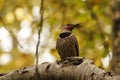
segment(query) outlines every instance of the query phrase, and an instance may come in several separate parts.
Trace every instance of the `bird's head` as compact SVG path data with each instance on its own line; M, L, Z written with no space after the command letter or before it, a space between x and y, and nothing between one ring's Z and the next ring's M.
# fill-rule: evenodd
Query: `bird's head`
M75 27L80 27L82 25L80 24L68 24L64 26L59 36L62 38L64 38L70 35L72 31Z
M68 24L63 27L62 32L70 32L76 27L80 27L81 25L81 23L77 24Z

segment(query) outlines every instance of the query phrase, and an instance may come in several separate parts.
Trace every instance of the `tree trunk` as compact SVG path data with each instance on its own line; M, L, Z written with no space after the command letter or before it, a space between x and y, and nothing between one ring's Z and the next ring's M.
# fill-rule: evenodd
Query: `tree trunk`
M5 74L1 74L0 76L0 80L120 80L120 76L118 76L112 73L113 72L106 71L94 65L92 60L89 60L85 58L72 57L74 58L68 58L67 60L63 61L57 61L53 63L46 62L40 65L39 66L38 70L39 74L36 74L35 71L35 66L31 66L22 68L18 70L10 72Z
M112 71L113 71L118 74L120 74L120 0L113 0L112 3L113 17L113 57L111 63L111 67Z

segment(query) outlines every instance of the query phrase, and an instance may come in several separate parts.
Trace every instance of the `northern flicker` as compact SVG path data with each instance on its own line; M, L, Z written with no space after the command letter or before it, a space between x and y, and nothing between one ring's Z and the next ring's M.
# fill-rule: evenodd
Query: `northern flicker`
M59 35L58 39L57 37L56 48L57 50L62 61L63 60L64 60L68 57L72 57L79 56L79 48L77 40L74 34L72 34L72 30L76 27L80 26L80 24L68 24L64 26L60 34Z

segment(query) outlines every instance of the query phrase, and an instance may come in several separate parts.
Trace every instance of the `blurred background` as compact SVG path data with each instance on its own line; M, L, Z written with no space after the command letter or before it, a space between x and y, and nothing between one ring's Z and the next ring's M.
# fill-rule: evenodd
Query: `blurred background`
M67 0L44 0L44 5L43 26L41 34L39 50L39 64L45 62L53 62L56 60L60 60L60 58L55 48L56 44L56 40L63 26L64 25L70 23L82 23L82 27L78 29L74 29L73 33L77 36L78 41L80 50L80 56L85 57L92 59L97 66L102 67L106 69L109 69L110 67L109 63L112 57L112 40L111 36L112 32L112 18L111 13L110 0L88 0L90 1L82 0L71 0L73 1ZM0 0L0 72L5 72L17 69L26 66L33 65L35 61L35 57L36 47L38 36L38 25L40 22L40 7L41 1L39 0Z

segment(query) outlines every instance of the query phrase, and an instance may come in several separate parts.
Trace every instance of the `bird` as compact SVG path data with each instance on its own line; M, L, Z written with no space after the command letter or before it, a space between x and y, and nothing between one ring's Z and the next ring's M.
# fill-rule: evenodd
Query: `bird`
M78 42L76 37L72 32L72 30L76 27L78 27L82 25L80 24L66 24L61 31L57 39L56 44L56 50L57 50L59 55L61 59L61 60L65 60L69 57L75 57L79 56L79 49Z

